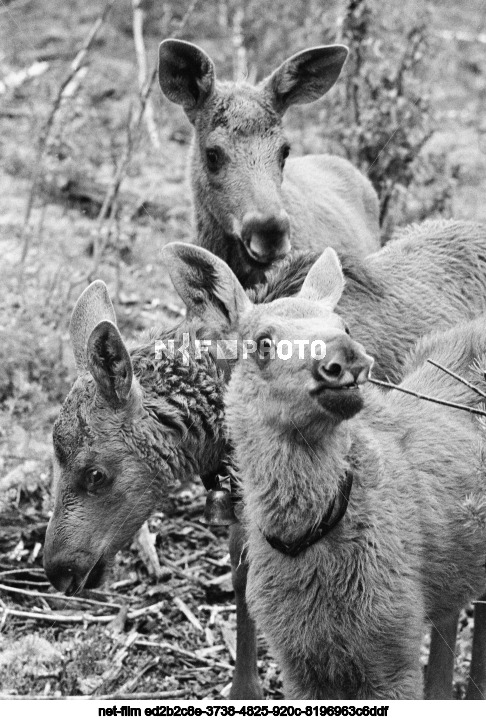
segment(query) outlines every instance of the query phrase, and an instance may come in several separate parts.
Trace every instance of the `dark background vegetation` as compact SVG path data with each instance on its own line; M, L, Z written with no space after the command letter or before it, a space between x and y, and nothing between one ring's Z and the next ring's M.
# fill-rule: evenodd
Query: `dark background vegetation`
M237 77L243 68L252 82L261 78L291 54L309 45L339 41L350 45L351 54L340 82L322 102L290 110L286 123L294 153L329 151L344 155L369 175L380 196L384 242L396 226L436 215L486 221L486 2L477 0L461 4L448 0L425 1L323 0L148 0L139 5L137 18L142 18L148 70L143 80L134 47L133 8L130 0L116 0L76 72L71 65L104 8L102 0L0 0L0 694L64 695L157 692L185 698L220 698L226 694L234 655L235 620L225 531L210 531L199 523L204 501L199 485L174 498L172 512L155 515L150 525L161 568L153 570L136 544L120 554L107 585L87 601L62 600L51 594L42 571L42 544L51 501L50 428L75 373L66 329L73 303L91 278L101 277L108 283L123 334L133 341L148 327L176 321L182 310L158 257L164 242L191 239L190 193L184 176L191 132L181 109L164 100L149 84L159 41L175 33L200 45L214 58L220 78ZM463 695L471 641L471 611L463 615L457 649L456 696ZM267 696L280 697L279 670L261 645L260 669ZM151 131L139 110L145 99L155 122ZM155 603L157 607L131 619L132 611ZM86 620L85 613L115 618Z

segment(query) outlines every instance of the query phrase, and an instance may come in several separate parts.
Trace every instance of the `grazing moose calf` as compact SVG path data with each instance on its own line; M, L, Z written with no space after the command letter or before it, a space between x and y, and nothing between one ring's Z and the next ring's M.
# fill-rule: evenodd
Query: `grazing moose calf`
M204 475L219 467L225 445L223 406L224 377L229 365L218 368L218 360L204 352L199 360L190 353L187 367L182 354L155 356L153 341L128 352L116 326L116 319L105 285L98 280L83 292L76 305L69 328L79 375L63 405L53 431L56 465L55 506L46 537L44 560L47 576L59 590L72 593L99 584L110 560L185 476ZM347 285L340 304L355 336L364 337L375 357L385 359L374 373L383 378L400 375L408 347L432 327L464 321L486 308L486 229L472 223L429 223L412 230L366 261L346 260ZM166 248L165 256L174 283L193 315L204 313L207 323L194 318L157 336L161 339L181 339L184 332L201 339L225 337L233 331L226 311L214 296L216 279L212 255L195 246L177 244ZM232 557L238 613L238 647L232 698L259 698L254 629L246 611L245 598L246 568L237 541L242 539L238 527L233 527ZM308 257L289 258L270 274L268 283L250 294L260 304L298 291L310 265ZM446 679L443 685L450 693L451 681Z
M344 280L336 253L328 248L310 270L298 297L279 299L264 305L253 306L228 266L198 250L204 262L212 267L213 308L209 301L205 309L210 318L226 315L221 331L230 321L238 336L240 360L233 371L226 398L226 418L241 476L248 541L249 570L247 600L258 627L263 630L282 668L286 699L421 699L423 686L420 652L424 623L436 624L455 617L461 607L485 590L486 576L484 565L486 534L486 470L484 463L485 426L470 414L420 401L395 391L386 395L374 389L362 390L373 363L360 344L350 338L343 320L333 312L343 290ZM486 391L483 375L470 370L475 362L486 363L486 315L423 342L414 363L413 354L405 384L414 390L472 406L482 403L478 394L425 363L427 355L466 377L475 377Z
M309 103L323 96L336 82L347 56L347 49L340 45L314 47L294 55L255 87L245 83L216 82L214 64L204 51L189 42L169 39L161 43L159 51L159 80L162 91L168 99L182 106L194 127L191 163L191 175L198 243L226 261L245 286L261 281L271 264L288 253L292 244L296 249L320 251L329 245L339 251L364 256L379 248L379 212L377 196L369 181L346 160L331 155L311 155L286 161L290 148L282 128L282 117L291 105Z

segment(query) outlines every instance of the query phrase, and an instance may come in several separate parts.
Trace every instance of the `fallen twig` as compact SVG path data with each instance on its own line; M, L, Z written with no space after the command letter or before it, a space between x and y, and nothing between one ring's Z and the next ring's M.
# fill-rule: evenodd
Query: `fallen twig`
M148 662L139 670L135 676L127 681L120 687L119 691L114 692L118 698L118 693L124 694L129 692L136 687L141 678L150 670L155 667L160 663L161 657L157 656L153 658Z
M455 373L450 369L431 359L427 359L427 362L432 365L449 375L458 381L462 383L474 391L483 398L486 399L486 395L483 391L463 377Z
M200 587L205 588L207 584L197 577L183 571L173 562L166 558L165 557L162 564L166 567L176 575Z
M174 597L174 602L177 607L184 615L194 627L198 632L203 632L203 628L201 624L197 618L192 612L182 599L177 596Z
M113 614L111 615L97 616L89 614L54 614L31 611L23 611L9 608L5 606L6 613L10 616L35 619L55 623L108 623L116 619L117 615ZM160 601L155 604L143 608L128 612L127 617L130 621L134 619L160 609L165 603L165 601Z
M102 689L104 685L106 688L107 685L117 679L122 671L124 661L128 654L130 648L138 638L138 631L132 631L125 639L121 648L110 663L110 667L102 674L98 688ZM94 694L98 697L95 689Z
M444 29L436 33L439 38L449 41L459 41L473 43L477 43L486 44L486 33L472 33L467 31L457 30L453 31Z
M176 561L173 561L174 565L178 566L182 566L187 565L198 559L202 556L206 556L207 550L205 549L201 549L185 555Z
M45 598L51 600L56 600L70 602L85 603L91 605L103 606L104 607L121 608L120 604L118 604L90 599L79 596L73 597L60 594L56 594L26 589L11 587L0 583L0 591L37 598Z
M207 665L220 667L229 670L234 671L233 666L225 662L212 660L206 657L202 659L194 653L181 648L167 642L156 642L137 640L134 645L158 648L164 648L178 654L199 662L203 662Z
M155 693L134 693L118 694L117 692L97 696L95 695L89 695L63 696L63 697L39 695L20 695L0 694L0 700L41 700L50 701L57 700L59 701L66 700L145 700L172 699L183 698L187 692L183 690L167 691Z
M43 62L35 61L30 67L20 70L11 72L2 80L0 80L0 94L4 94L8 91L19 87L26 81L39 76L47 71L49 64L43 60Z
M32 574L33 576L37 576L43 579L41 582L47 584L48 582L45 577L45 574L37 568L24 568L20 569L16 568L0 571L0 577L11 576L21 573L23 574L28 573ZM24 579L19 580L15 579L16 582L24 581Z
M481 409L469 407L469 406L454 403L446 400L433 397L387 382L378 380L373 378L368 378L370 383L383 387L396 390L423 400L449 407L465 411L477 415L486 416L486 411Z
M155 546L155 540L156 534L151 534L146 521L140 529L136 538L136 545L138 546L141 557L150 575L154 576L156 579L160 579L162 575L162 571Z

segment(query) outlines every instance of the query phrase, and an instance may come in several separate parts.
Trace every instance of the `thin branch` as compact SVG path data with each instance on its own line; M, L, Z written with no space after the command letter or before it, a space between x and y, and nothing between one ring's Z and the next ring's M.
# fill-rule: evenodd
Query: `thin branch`
M165 557L163 560L163 565L179 577L184 579L190 582L195 585L206 589L207 585L206 583L197 577L180 569L175 563Z
M135 137L138 135L147 104L158 73L158 67L155 65L144 87L140 89L140 101L138 111L133 121L131 111L127 128L127 140L123 154L110 186L107 191L97 219L98 225L98 231L95 235L92 267L88 276L88 281L91 282L96 277L106 243L102 242L100 238L101 226L117 196L132 155ZM183 31L193 12L199 0L193 0L172 36L176 38Z
M188 620L194 627L198 632L203 632L203 628L200 622L187 605L180 597L174 595L174 602L177 607L181 612Z
M138 631L132 631L125 639L122 647L111 661L110 665L107 670L103 673L96 689L93 690L97 697L99 695L95 692L99 689L102 690L103 686L107 687L111 683L117 679L122 672L124 662L129 652L130 648L138 638Z
M118 695L131 692L131 689L136 688L137 684L146 673L153 668L157 667L161 660L161 656L157 656L149 661L139 670L135 676L131 678L127 681L120 687L118 691L114 692L114 697L119 698L123 697Z
M146 521L140 529L136 538L136 543L143 561L150 575L154 576L156 579L160 579L162 575L162 571L156 549L155 544L155 534L151 534Z
M38 700L51 701L74 700L97 700L95 701L117 699L124 700L142 700L173 699L182 698L188 693L184 690L176 690L172 691L166 691L150 693L119 693L115 690L112 694L94 695L61 696L63 697L40 695L26 695L0 694L0 700Z
M22 268L29 250L30 236L28 229L28 225L39 183L42 173L42 162L54 121L67 91L72 95L72 83L80 71L88 53L97 35L104 23L114 4L115 0L108 0L102 13L95 22L71 64L70 69L59 88L48 116L40 133L32 180L25 213L21 240L23 244L20 262Z
M458 381L462 383L474 391L480 396L486 400L486 393L470 382L461 376L455 373L448 368L431 359L427 359L427 362L449 375Z
M31 611L22 611L4 606L7 615L16 617L36 619L56 623L109 623L117 618L117 615L96 616L89 614L53 614ZM165 604L165 600L143 608L128 612L127 619L131 620L158 610Z
M66 596L62 594L56 594L12 587L4 584L0 584L0 591L37 598L45 598L51 600L57 600L69 602L82 603L106 607L110 607L120 609L121 605L110 602L99 601L92 599L85 598L80 596L74 597Z
M133 14L133 33L134 43L138 66L138 75L140 92L146 85L148 71L145 45L143 34L143 28L145 16L145 11L142 7L143 0L132 0ZM154 108L149 97L146 102L145 113L145 119L149 137L155 149L160 150L161 146L154 115Z
M235 669L230 664L220 661L213 660L206 657L202 658L194 653L167 642L154 642L141 640L137 640L134 645L146 647L161 648L169 650L177 654L205 664L210 666L223 668L232 671Z
M470 407L465 405L459 404L429 396L388 382L378 380L373 378L368 378L369 382L375 385L396 390L415 397L424 400L441 405L469 412L469 413L482 416L486 416L486 411L479 409Z

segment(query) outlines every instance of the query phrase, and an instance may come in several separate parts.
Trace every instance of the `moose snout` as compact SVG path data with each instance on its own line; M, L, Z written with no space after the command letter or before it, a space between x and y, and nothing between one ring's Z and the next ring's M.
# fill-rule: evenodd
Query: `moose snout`
M291 250L290 237L290 224L289 217L286 211L282 209L276 213L264 213L256 211L246 213L243 219L241 237L249 255L255 260L263 264L270 263L285 256Z
M373 363L373 358L365 353L361 345L352 340L347 336L342 336L326 343L326 356L321 359L314 359L312 369L313 377L320 387L336 389L363 384L367 379Z
M75 570L71 565L58 562L44 560L44 569L47 577L51 584L59 591L67 595L74 595L80 587L82 579L78 577L78 575Z
M44 569L47 577L52 585L59 591L67 595L75 595L85 588L94 588L100 585L104 572L104 562L101 558L97 563L85 563L81 564L74 562L53 559L44 561Z
M70 547L65 538L58 535L53 531L52 518L46 533L44 549L44 570L49 581L57 590L67 595L74 595L78 593L84 588L92 588L99 585L103 577L105 565L104 557L93 554L90 550Z

